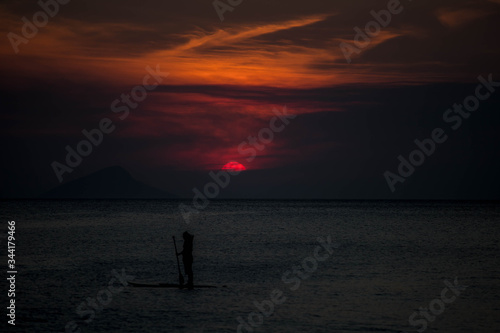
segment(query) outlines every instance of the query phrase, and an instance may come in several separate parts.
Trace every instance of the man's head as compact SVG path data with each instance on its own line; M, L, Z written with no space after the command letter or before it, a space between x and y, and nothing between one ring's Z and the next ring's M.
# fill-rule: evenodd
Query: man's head
M194 236L188 233L190 232L186 231L183 234L183 239L186 240L190 240L194 238Z

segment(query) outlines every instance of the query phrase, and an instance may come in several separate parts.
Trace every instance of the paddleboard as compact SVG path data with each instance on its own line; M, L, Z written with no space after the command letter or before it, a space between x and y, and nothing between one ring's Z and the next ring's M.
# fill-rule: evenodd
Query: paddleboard
M128 284L134 287L153 288L176 288L181 289L181 287L179 284L163 283L146 283L140 282L128 281ZM216 286L208 285L194 285L193 288L217 288ZM182 286L182 289L187 289L187 285L183 285L185 286Z

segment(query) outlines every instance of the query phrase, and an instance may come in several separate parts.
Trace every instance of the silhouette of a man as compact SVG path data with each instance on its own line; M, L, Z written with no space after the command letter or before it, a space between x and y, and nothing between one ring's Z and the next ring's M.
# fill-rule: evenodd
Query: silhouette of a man
M183 242L183 250L176 255L183 255L183 262L185 273L188 277L187 285L188 289L193 289L193 272L192 268L193 260L193 242L194 236L190 234L187 231L183 233L184 244Z

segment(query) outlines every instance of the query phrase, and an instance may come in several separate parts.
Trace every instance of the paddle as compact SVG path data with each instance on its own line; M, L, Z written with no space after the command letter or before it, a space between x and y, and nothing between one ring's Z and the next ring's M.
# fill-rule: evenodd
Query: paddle
M184 284L184 279L181 273L179 259L178 259L176 243L175 238L175 236L173 236L173 239L175 250L177 262L179 275L179 287L182 288Z

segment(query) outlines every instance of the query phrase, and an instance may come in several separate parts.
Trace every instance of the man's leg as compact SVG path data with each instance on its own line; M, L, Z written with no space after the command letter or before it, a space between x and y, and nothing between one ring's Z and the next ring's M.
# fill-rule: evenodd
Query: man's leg
M185 268L186 274L188 277L188 279L187 284L188 288L192 288L193 286L193 277L192 262L188 262Z

